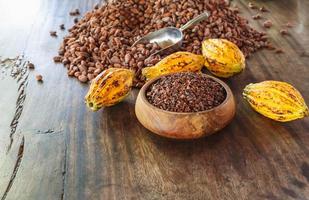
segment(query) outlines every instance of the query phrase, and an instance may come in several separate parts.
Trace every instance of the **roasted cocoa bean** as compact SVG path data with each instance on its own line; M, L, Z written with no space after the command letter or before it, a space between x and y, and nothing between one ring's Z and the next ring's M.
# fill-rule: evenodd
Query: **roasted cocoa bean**
M87 82L88 80L87 76L83 74L79 76L78 75L78 80L83 83Z
M62 56L56 56L53 58L54 62L58 63L62 62L63 58Z
M44 81L43 80L43 76L39 74L37 75L36 76L36 80L40 82Z
M255 51L268 45L265 33L260 33L256 31L248 26L248 20L244 19L238 15L234 8L230 9L224 0L212 1L195 1L179 0L176 2L169 0L141 0L137 1L121 0L117 0L96 8L87 14L79 21L75 19L76 24L69 30L69 34L64 38L59 50L59 54L62 58L62 63L67 66L70 74L78 77L82 75L77 66L82 65L88 69L82 71L90 81L88 74L98 75L101 71L110 67L121 67L130 68L136 71L146 66L150 66L154 65L162 59L165 55L157 56L149 58L149 56L161 49L158 44L140 44L132 47L133 43L145 34L167 26L173 26L180 27L196 16L207 10L210 14L209 18L184 32L184 40L182 46L179 50L201 54L201 43L204 39L217 37L227 39L237 44L247 57ZM137 86L141 86L144 82L144 78L141 74L137 74L135 82ZM78 10L73 10L71 15L75 16L80 14ZM252 3L251 8L256 7ZM96 68L90 70L90 66ZM70 69L70 65L75 66Z
M263 24L263 25L265 28L269 28L273 25L271 21L270 20L266 20Z
M50 31L50 36L55 37L57 37L57 32L55 31Z
M30 69L34 69L35 67L33 63L29 62L28 65L29 70Z

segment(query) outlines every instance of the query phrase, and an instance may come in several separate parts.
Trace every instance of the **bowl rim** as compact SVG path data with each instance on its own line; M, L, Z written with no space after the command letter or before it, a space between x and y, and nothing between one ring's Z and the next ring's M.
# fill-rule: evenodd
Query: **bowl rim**
M213 108L207 110L195 112L177 112L165 110L157 107L151 104L148 100L146 96L146 92L150 85L152 84L163 77L179 73L185 73L183 72L172 72L174 73L165 74L152 79L147 82L146 83L140 90L139 95L141 95L141 99L145 102L145 104L155 109L168 114L185 115L201 114L208 113L217 109L221 107L225 104L227 103L230 98L234 98L233 95L233 94L229 86L221 80L213 76L206 74L202 72L198 73L199 74L206 77L210 78L217 82L224 88L226 92L226 96L224 101L219 105Z

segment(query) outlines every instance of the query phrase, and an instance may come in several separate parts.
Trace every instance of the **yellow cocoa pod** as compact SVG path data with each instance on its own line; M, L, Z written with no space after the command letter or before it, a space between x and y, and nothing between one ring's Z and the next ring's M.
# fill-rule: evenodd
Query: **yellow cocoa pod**
M283 122L290 121L308 116L309 114L308 108L302 96L299 91L289 84L284 82L276 81L265 81L259 83L247 85L244 90L243 93L244 98L247 100L254 110L267 117L277 121Z
M105 70L96 77L92 82L89 90L85 98L85 103L91 110L96 111L103 107L111 106L116 104L123 100L129 93L131 89L133 82L134 77L134 73L132 70L119 68L110 68Z
M200 72L204 64L204 59L202 55L198 55L188 52L176 52L166 57L155 65L155 66L143 68L142 71L143 76L145 76L147 80L163 75L176 72Z
M204 57L205 61L205 65L208 70L215 75L219 77L227 78L232 76L244 70L245 66L245 58L243 54L237 45L225 39L208 39L202 42L202 53Z

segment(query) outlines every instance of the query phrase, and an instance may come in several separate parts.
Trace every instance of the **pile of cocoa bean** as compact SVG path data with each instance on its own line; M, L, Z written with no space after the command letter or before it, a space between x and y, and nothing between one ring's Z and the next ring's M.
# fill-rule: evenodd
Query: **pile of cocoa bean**
M141 37L146 34L164 27L174 26L179 28L187 22L203 12L207 11L211 14L208 19L190 29L185 31L183 44L180 50L201 54L201 44L204 39L211 38L224 38L236 43L246 56L248 56L260 48L269 46L266 35L255 30L250 27L247 20L239 16L235 10L230 9L226 2L221 0L117 0L108 3L100 7L96 7L91 11L85 14L73 27L69 29L69 33L64 39L59 51L59 55L56 60L63 63L68 68L68 75L78 78L82 82L87 82L99 74L102 70L112 67L120 67L133 69L136 73L134 86L139 87L143 85L145 80L141 73L141 68L155 64L163 57L158 55L150 57L148 56L160 49L157 44L142 44L131 47L134 42Z

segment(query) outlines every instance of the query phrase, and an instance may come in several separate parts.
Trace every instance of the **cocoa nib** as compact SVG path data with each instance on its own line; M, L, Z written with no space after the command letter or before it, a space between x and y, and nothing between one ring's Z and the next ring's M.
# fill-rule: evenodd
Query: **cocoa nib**
M161 109L170 111L175 112L197 112L207 110L215 107L221 104L225 100L226 96L226 92L222 85L212 79L197 73L189 72L183 72L166 76L161 78L152 84L146 92L146 97L151 104Z

